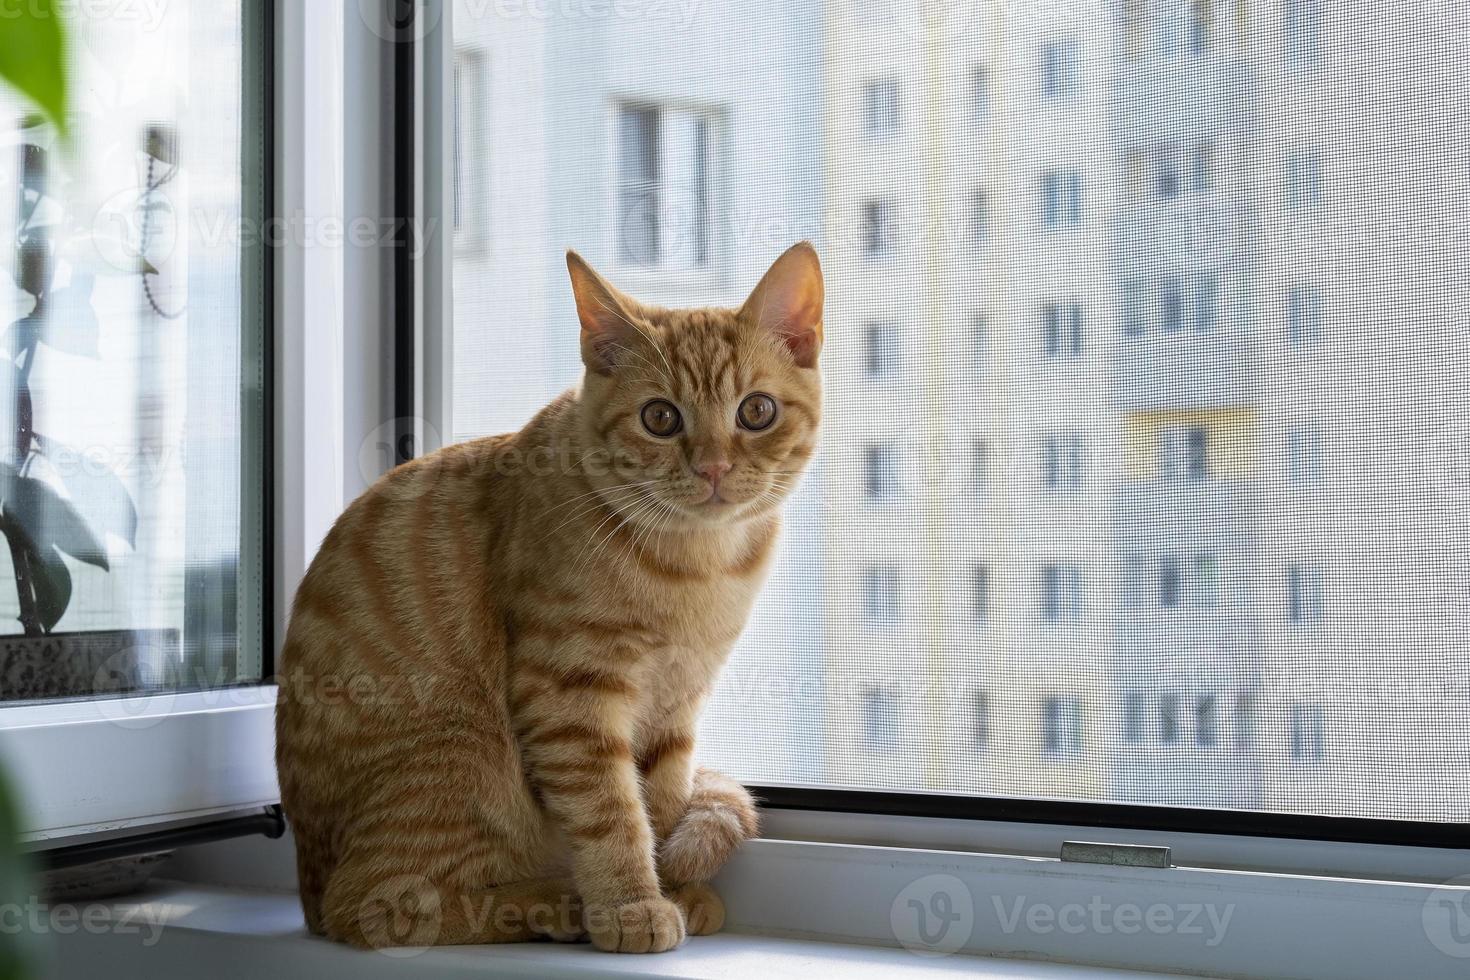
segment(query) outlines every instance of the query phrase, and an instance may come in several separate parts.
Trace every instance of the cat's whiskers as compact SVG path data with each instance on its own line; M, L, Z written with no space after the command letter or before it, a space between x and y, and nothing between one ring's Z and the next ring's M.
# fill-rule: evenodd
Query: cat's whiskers
M647 493L647 499L635 505L633 510L625 513L613 512L609 517L619 519L610 530L598 540L597 535L601 533L601 528L609 521L605 518L593 531L591 536L594 540L590 547L584 547L584 553L575 567L578 573L626 526L661 502L655 493Z
M680 512L677 506L668 501L661 499L657 501L659 505L654 514L655 520L646 523L634 538L632 544L635 551L651 545L658 560L663 562L662 549L662 533Z
M548 539L558 531L579 519L593 513L605 506L609 506L615 511L619 503L626 502L623 498L636 499L636 494L645 487L657 484L661 480L649 480L606 488L598 488L563 502L548 510L544 516L548 517L557 512L580 501L584 502L576 512L538 539L538 543ZM587 499L595 496L599 499L590 503L584 503ZM609 495L614 498L610 502Z
M850 516L850 512L844 510L832 504L821 496L815 496L810 498L828 511L845 517ZM782 491L789 495L796 487L795 477L802 475L796 472L789 481L773 481L773 485L779 486Z

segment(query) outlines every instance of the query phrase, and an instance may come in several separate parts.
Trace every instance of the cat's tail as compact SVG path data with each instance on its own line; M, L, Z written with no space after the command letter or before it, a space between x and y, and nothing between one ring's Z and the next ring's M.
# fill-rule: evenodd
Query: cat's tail
M715 770L701 767L694 774L692 791L688 809L659 849L658 865L663 882L670 886L710 881L743 841L754 836L758 830L758 816L755 801L740 783Z

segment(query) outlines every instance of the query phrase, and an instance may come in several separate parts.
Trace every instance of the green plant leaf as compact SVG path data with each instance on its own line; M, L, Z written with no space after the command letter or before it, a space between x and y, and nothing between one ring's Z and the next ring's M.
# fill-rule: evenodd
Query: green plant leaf
M64 139L68 139L68 94L67 34L57 0L26 0L26 2L9 6L0 20L0 77L32 102L51 122Z
M139 520L137 512L128 489L118 476L65 444L38 434L42 452L61 480L72 502L91 528L104 533L114 533L126 540L130 547L136 547L136 536Z
M27 896L35 893L31 880L31 863L18 847L21 828L19 800L6 773L0 769L0 908L26 908ZM0 942L0 980L22 980L40 975L42 961L40 943L42 937L38 931L23 928Z
M22 475L8 464L0 464L0 511L20 528L31 548L40 551L52 546L78 560L105 570L110 568L105 550L72 503L59 495L51 486L36 478Z
M67 610L72 593L72 578L64 560L55 548L47 548L40 552L28 551L37 611L44 630L49 634Z

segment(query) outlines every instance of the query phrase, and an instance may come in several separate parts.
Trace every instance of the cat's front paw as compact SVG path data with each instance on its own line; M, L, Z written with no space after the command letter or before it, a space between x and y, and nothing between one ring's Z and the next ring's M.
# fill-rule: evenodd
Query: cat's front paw
M660 897L610 906L587 906L584 912L584 922L593 944L603 951L633 953L652 953L668 951L678 946L685 937L684 916L679 907L667 899Z
M691 883L678 888L671 893L669 898L683 913L687 935L702 936L714 934L722 928L725 917L725 908L722 900L710 885L703 883Z

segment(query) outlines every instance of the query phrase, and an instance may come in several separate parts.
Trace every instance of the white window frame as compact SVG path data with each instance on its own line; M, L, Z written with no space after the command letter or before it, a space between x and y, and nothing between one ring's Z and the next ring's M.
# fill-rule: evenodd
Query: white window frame
M373 291L348 288L378 280L385 251L379 246L351 247L344 215L381 214L377 199L382 137L373 124L349 112L349 100L364 96L348 88L364 76L383 85L375 55L385 28L366 24L357 14L358 7L276 0L274 14L274 215L293 215L303 234L286 236L274 252L273 330L275 359L274 530L272 579L274 622L264 625L276 651L280 648L295 587L339 512L386 467L391 432L381 400L363 380L374 373L388 324ZM21 797L21 839L32 847L58 846L75 840L201 820L279 802L274 765L274 684L261 684L195 692L168 692L140 697L43 703L0 708L0 750Z

